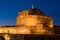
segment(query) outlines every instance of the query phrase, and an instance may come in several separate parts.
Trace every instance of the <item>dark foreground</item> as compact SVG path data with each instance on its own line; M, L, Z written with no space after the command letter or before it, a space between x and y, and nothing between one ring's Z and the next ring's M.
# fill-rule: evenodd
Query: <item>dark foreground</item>
M24 40L60 40L60 36L58 35L31 35L33 36L30 35L26 35L24 38Z
M13 35L9 38L12 38L9 40L60 40L60 35ZM0 37L0 40L6 40L2 37Z

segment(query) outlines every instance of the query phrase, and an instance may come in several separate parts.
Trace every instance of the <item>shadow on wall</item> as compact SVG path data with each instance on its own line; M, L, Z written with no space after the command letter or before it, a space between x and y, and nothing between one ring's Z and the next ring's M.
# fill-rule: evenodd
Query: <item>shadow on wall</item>
M6 39L2 36L0 36L0 40L4 40Z

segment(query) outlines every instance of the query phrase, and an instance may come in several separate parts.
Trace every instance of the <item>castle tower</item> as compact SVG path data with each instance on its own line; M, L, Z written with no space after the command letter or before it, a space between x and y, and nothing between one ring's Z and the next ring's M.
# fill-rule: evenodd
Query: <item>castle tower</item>
M25 10L19 11L16 21L16 26L20 26L18 27L23 26L27 27L31 30L31 34L32 33L45 34L45 33L50 34L52 33L51 30L53 27L53 21L52 17L48 16L45 15L44 12L43 12L39 9L37 9L32 6L32 9ZM50 30L50 31L49 32L49 30Z

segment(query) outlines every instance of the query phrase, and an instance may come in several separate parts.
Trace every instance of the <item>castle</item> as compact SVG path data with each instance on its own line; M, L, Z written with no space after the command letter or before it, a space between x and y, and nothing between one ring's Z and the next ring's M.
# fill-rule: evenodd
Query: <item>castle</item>
M44 14L44 12L39 9L32 7L32 9L24 10L18 12L18 16L16 18L16 26L14 27L10 26L12 27L5 27L7 26L3 27L0 27L0 33L2 37L2 34L5 38L7 40L6 36L7 37L8 35L8 40L10 36L8 34L12 35L13 33L13 35L18 34L45 34L50 35L54 34L53 29L53 20L51 16L48 16Z

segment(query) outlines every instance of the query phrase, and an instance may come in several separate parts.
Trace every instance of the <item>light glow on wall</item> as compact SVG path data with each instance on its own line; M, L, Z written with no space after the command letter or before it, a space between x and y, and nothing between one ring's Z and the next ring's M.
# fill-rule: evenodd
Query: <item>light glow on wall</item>
M30 26L35 26L37 24L37 20L33 18L27 18L25 22L25 25Z

